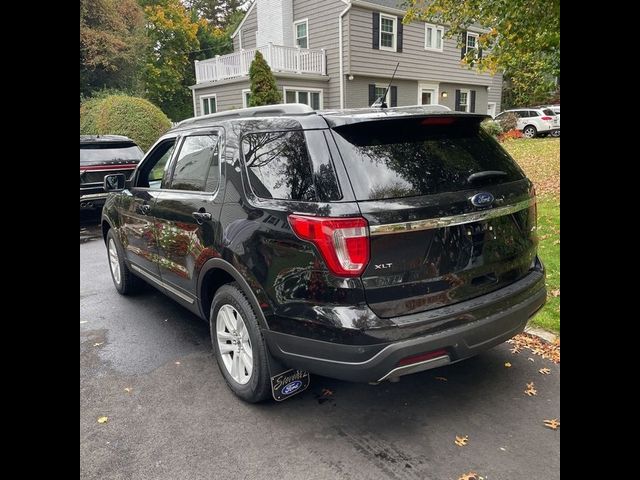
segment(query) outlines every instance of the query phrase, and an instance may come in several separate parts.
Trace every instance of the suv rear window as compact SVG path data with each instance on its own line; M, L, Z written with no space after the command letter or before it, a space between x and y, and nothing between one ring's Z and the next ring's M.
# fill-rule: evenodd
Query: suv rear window
M272 131L244 134L242 141L242 149L250 185L254 193L260 198L305 201L324 201L339 200L340 193L323 131L297 131Z
M524 174L499 144L479 127L478 119L436 117L401 120L364 122L334 128L334 135L347 169L357 200L385 199L427 195L474 188L478 183L470 184L467 179L473 173L490 170L504 171L504 176L487 178L487 181L508 182L524 178ZM453 122L447 125L434 125L439 122Z
M140 160L143 155L142 150L137 146L130 142L117 143L113 142L99 144L80 144L80 164L90 164L116 160Z
M551 116L555 116L556 114L553 110L549 109L544 109L543 112L546 115Z

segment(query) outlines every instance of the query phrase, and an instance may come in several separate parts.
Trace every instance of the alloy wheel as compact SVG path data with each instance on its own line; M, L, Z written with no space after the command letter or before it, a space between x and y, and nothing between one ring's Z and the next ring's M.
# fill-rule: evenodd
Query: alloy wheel
M216 322L216 333L219 351L224 365L227 371L237 383L243 385L250 381L253 370L253 355L250 337L243 319L239 312L231 305L225 304L218 311Z
M120 265L116 246L114 240L110 237L108 246L109 262L114 281L118 285L120 285L121 279Z

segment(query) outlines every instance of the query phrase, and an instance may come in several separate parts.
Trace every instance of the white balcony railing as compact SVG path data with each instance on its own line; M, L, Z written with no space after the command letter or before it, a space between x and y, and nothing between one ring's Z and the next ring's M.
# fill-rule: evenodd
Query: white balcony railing
M201 61L195 61L196 83L218 81L248 75L250 66L255 56L255 51L260 51L273 71L290 73L326 75L325 49L306 49L269 44L264 46L246 50Z

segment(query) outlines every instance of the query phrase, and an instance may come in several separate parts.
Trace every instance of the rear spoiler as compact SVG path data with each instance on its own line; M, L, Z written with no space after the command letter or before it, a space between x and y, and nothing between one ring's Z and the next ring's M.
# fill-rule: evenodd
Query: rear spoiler
M478 124L484 120L492 117L488 115L472 113L448 111L418 115L414 114L394 114L390 115L383 111L378 114L371 114L360 116L332 116L328 115L324 117L330 127L335 129L360 123L370 125L373 123L379 124L383 122L403 122L414 123L411 121L420 122L424 125L451 125L455 124L462 125Z

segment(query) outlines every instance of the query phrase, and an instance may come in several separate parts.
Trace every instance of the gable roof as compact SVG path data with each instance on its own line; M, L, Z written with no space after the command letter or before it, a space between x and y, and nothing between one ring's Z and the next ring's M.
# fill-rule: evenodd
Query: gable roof
M230 37L234 38L238 32L239 32L246 20L257 3L257 0L254 0L249 7L245 14L245 15L234 32L232 33Z

